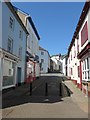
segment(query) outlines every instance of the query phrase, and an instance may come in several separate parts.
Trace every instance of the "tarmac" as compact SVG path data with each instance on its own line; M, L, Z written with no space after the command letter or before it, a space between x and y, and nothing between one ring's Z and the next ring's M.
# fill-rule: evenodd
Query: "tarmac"
M64 80L62 79L66 78L58 74L50 74L41 77L35 81L33 83L32 96L30 96L30 88L29 84L25 84L14 89L3 94L3 102L2 107L3 105L2 114L3 118L86 118L90 117L88 115L89 98L87 97L72 83L72 81L66 79ZM46 92L45 86L47 81L48 85L48 94L49 95L45 96L45 90ZM60 96L60 94L59 83L62 83L62 96ZM54 81L58 81L58 82L54 82Z

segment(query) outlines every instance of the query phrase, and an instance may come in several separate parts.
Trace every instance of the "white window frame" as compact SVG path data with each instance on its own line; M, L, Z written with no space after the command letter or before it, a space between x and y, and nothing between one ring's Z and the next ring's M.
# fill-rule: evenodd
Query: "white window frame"
M15 21L13 17L11 15L9 18L9 28L13 31L14 31L14 27Z
M87 56L87 58L83 60L82 73L82 79L85 81L90 81L90 56L89 59ZM88 58L89 65L89 66L88 68L87 60ZM85 67L85 65L86 65L86 66Z
M8 36L7 46L7 50L9 53L13 53L13 39L9 37ZM10 46L10 51L9 49ZM9 44L9 42L10 42L10 43Z

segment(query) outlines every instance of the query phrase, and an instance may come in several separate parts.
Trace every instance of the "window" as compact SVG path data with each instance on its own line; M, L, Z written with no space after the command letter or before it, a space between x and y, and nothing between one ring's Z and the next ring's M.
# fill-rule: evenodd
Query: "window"
M19 47L19 56L21 60L22 57L22 47Z
M14 19L11 17L10 16L9 25L10 29L13 30L14 30Z
M76 56L75 44L74 45L74 59Z
M89 69L89 58L87 58L87 69Z
M72 53L71 55L71 61L72 59Z
M20 29L19 33L19 37L22 41L22 31Z
M80 66L78 66L78 77L80 77Z
M79 53L79 40L77 38L77 53Z
M44 59L41 59L41 63L45 62L44 61Z
M12 53L13 51L13 40L10 38L8 38L7 48L8 52Z
M85 45L84 44L88 39L88 33L87 22L86 22L81 32L81 46Z
M41 55L44 55L44 52L41 52Z
M90 58L86 58L83 62L83 80L90 80Z
M73 75L73 72L71 67L71 75Z
M9 70L9 74L11 77L11 72L12 72L10 68Z

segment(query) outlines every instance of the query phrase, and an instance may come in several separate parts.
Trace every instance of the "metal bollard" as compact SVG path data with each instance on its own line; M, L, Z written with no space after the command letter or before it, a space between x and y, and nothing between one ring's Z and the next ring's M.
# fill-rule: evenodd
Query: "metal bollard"
M30 97L32 94L32 81L30 84Z
M62 96L62 83L60 83L59 86L59 95Z
M48 96L48 84L46 82L45 87L45 96Z

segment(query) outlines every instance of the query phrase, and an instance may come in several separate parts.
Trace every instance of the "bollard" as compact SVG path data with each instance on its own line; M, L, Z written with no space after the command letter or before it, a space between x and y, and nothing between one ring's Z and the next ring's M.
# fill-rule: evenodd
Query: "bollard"
M30 97L32 94L32 81L30 84Z
M45 87L45 96L48 96L48 84L46 82Z
M62 96L62 83L60 83L59 86L59 95Z

